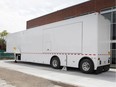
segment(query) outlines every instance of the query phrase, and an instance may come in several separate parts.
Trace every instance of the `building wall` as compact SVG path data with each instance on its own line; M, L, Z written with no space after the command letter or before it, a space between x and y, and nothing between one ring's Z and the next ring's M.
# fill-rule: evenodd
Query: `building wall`
M94 12L99 12L103 9L115 6L116 5L115 2L116 4L115 0L90 0L90 1L77 5L71 7L61 10L57 11L53 13L42 16L31 20L27 21L27 29L28 29L42 25L47 24L58 21L70 18L81 15Z

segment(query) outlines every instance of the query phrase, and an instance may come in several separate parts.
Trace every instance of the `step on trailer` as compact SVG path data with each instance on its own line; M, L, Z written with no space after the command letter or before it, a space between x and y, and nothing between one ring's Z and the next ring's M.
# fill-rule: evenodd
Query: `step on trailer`
M103 71L107 71L109 70L110 62L110 57L108 54L110 50L110 24L109 20L108 20L98 13L94 13L86 15L85 15L56 22L36 27L23 31L7 35L6 40L7 48L7 52L10 53L15 53L16 57L15 61L21 61L38 63L51 65L54 68L59 68L62 66L79 68L82 72L87 73L92 73L95 71L99 72Z

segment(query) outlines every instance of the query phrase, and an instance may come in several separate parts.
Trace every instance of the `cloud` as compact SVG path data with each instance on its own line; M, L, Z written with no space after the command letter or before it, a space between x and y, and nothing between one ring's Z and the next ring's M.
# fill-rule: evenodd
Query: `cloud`
M22 17L16 14L7 14L4 12L0 12L0 15L3 15L1 16L0 17L0 32L4 30L8 30L7 31L12 33L13 32L22 31L20 30L25 30L26 26L26 20Z
M26 21L40 16L56 11L60 9L62 9L68 7L72 5L74 5L80 2L86 1L88 0L0 0L0 31L4 30L5 29L9 31L10 32L14 32L22 30L25 30L26 28Z

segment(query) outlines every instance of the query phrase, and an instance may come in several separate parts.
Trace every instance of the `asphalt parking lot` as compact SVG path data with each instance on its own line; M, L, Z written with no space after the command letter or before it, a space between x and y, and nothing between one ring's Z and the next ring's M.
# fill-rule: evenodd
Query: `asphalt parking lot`
M75 86L86 87L115 87L116 83L116 69L111 69L107 72L102 73L97 75L95 74L87 74L81 73L78 69L72 68L68 68L68 71L64 71L60 69L54 69L47 65L36 64L32 63L25 63L23 62L15 63L12 61L6 60L8 61L0 61L0 67L12 70L14 70L22 72L26 74L32 75L38 77L44 78L49 80L54 81L60 82L73 85Z

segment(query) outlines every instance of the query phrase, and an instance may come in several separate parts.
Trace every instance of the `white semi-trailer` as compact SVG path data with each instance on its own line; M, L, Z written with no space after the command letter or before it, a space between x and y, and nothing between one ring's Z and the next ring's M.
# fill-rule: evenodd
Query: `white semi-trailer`
M108 54L110 50L110 22L98 13L94 13L82 16L60 21L36 27L32 29L30 29L12 34L9 34L6 38L7 48L7 52L10 53L15 53L17 57L16 57L15 61L22 61L39 63L44 64L49 64L54 68L60 68L60 66L81 68L80 69L81 71L85 73L91 73L96 70L99 71L109 71L110 59Z

